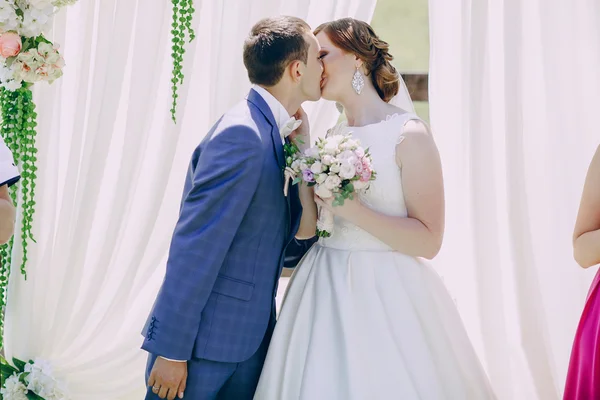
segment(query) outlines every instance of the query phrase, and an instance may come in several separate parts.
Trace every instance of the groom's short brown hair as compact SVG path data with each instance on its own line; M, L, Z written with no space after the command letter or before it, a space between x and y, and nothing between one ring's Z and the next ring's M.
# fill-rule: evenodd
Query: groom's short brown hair
M297 60L307 63L309 44L305 39L305 35L311 32L310 26L304 21L298 18L289 16L280 16L263 19L254 25L249 36L245 41L243 55L244 64L248 72L249 79L252 83L267 86L273 86L280 81L287 66L292 62Z

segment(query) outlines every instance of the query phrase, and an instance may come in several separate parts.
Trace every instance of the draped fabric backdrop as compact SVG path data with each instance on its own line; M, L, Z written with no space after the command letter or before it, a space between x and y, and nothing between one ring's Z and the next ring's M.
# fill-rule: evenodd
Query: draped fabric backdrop
M435 264L455 298L468 330L485 364L500 400L554 400L562 398L571 344L591 278L596 269L582 271L573 260L571 237L587 168L596 147L600 142L598 119L600 104L600 5L597 0L577 0L569 2L553 0L430 0L431 65L430 70L431 121L443 162L447 197L447 227L444 246Z
M145 355L139 348L141 329L162 278L171 232L175 224L184 177L191 152L218 116L245 95L249 87L241 59L242 42L253 23L265 15L290 14L305 18L312 26L338 17L352 16L369 21L376 0L237 0L196 0L195 26L198 35L185 56L185 85L180 93L179 124L170 122L170 3L157 0L85 0L58 15L52 39L61 44L67 62L66 75L52 86L36 86L39 117L39 172L34 232L38 243L31 248L27 282L15 271L11 277L6 315L6 354L20 358L43 357L55 363L58 374L69 382L75 400L142 398ZM587 167L598 141L596 118L600 104L600 7L595 0L576 0L569 3L557 0L431 0L431 120L442 155L447 191L447 230L444 248L435 263L455 298L470 334L501 400L559 399L563 389L571 341L593 271L580 271L572 260L571 234ZM333 105L321 102L307 106L314 134L322 134L338 117Z
M145 353L139 349L142 339L140 332L162 279L170 237L177 217L183 181L191 153L218 116L244 97L250 87L242 61L242 43L253 24L262 17L282 14L295 15L308 21L312 26L347 15L370 21L376 0L196 0L195 28L198 35L185 56L185 83L179 98L178 125L170 121L170 55L171 3L163 0L83 0L56 17L53 39L61 45L67 64L64 77L52 86L38 85L35 90L39 114L39 172L34 232L38 243L30 248L29 279L25 282L16 268L11 277L6 315L6 355L26 359L38 356L54 363L58 375L68 381L74 400L142 399L144 388ZM335 123L338 115L334 105L321 102L306 106L313 132L319 134ZM18 266L20 249L16 249L14 263Z

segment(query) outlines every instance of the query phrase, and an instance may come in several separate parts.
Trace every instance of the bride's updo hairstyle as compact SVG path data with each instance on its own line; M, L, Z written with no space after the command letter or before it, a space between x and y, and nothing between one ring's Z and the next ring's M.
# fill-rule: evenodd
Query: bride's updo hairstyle
M398 92L400 86L398 73L396 69L391 63L393 56L388 52L389 48L389 44L379 38L370 25L365 22L351 18L344 18L322 24L315 29L314 34L316 35L323 31L335 46L346 52L355 54L358 58L362 60L367 76L369 76L378 94L385 102L389 102Z

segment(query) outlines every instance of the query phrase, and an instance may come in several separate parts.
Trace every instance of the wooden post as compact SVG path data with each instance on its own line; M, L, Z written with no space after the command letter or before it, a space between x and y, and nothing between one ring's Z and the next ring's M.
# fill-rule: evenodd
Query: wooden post
M428 73L420 74L412 73L402 74L402 75L407 87L413 101L421 101L428 102Z

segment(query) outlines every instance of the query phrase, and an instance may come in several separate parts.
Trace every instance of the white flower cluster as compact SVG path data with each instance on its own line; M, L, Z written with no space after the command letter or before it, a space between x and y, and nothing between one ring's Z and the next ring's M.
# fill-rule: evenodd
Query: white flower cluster
M55 6L53 0L0 0L0 32L15 31L25 37L37 37L49 29L55 10ZM22 16L17 14L17 9L22 12Z
M62 383L54 378L52 369L49 363L43 360L36 359L33 363L27 363L24 368L24 372L18 374L14 374L6 380L3 387L0 391L4 400L28 400L27 394L29 391L34 393L45 400L69 400L66 389Z
M36 359L33 364L28 363L25 367L25 372L29 373L26 379L28 383L27 389L35 393L39 396L46 400L63 400L68 399L65 388L60 381L56 380L53 375L52 369L49 363L43 360Z
M3 397L4 400L28 400L27 395L27 387L23 383L19 381L19 375L14 374L8 378L4 384L4 387L0 389L0 393Z
M19 26L19 18L16 12L15 5L13 0L0 0L0 31L7 31L16 30Z

